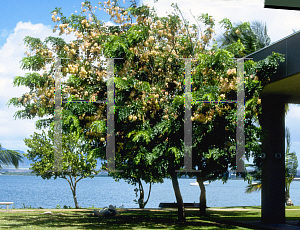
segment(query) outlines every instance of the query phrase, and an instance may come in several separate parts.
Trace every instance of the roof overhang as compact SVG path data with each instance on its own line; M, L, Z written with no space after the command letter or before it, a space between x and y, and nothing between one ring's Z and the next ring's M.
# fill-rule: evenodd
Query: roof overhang
M264 59L268 56L272 54L272 52L283 54L285 58L285 61L280 63L275 74L271 78L269 84L265 86L262 92L262 95L281 95L287 98L287 103L300 103L300 32L297 32L270 45L266 47L251 54L247 55L247 57L251 57L256 62Z
M296 10L300 10L300 4L299 0L265 0L265 2L264 7L267 8L281 9Z

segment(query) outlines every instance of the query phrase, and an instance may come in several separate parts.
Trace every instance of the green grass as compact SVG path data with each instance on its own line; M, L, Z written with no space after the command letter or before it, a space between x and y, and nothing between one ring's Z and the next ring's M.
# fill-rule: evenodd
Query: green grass
M213 209L225 209L223 210L230 209L235 209L233 208L240 209L261 209L261 206L230 206L228 207L213 207ZM295 205L294 207L296 207Z
M284 208L289 209L300 209L300 206L287 206Z
M210 217L215 217L224 219L237 220L260 220L261 213L260 206L235 206L231 207L226 207L214 208L217 209L222 209L222 211L212 211ZM300 221L300 206L287 206L285 207L286 211L286 220L296 220ZM243 209L245 211L239 211ZM232 210L236 208L237 210Z
M236 226L230 221L235 220L260 220L260 207L254 206L252 207L225 207L224 210L209 210L206 217L199 218L198 214L198 210L190 210L186 211L186 217L187 221L184 225L177 221L177 211L169 209L155 210L119 210L121 215L117 217L94 217L91 210L86 209L80 210L73 210L51 209L53 215L48 215L42 214L49 209L36 210L16 209L8 212L0 211L0 229L120 229L131 229L135 230L140 229L163 229L167 230L192 229L250 229ZM300 214L300 210L286 210L287 220L299 220ZM245 209L243 211L237 210L232 210L233 208ZM300 206L292 207L297 209Z
M215 209L230 209L234 208L243 209L261 209L261 206L231 206L227 207L212 207ZM300 209L300 206L285 206L285 209Z

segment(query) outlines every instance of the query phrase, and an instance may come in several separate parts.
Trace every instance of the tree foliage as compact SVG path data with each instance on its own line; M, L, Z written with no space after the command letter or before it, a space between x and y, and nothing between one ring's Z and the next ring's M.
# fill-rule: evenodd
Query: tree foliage
M3 149L0 143L0 168L1 170L3 166L7 166L12 165L16 168L18 168L20 162L23 162L23 156L19 152L12 150Z
M40 176L44 179L55 178L53 179L61 178L67 180L71 188L76 208L79 208L76 195L77 184L81 179L90 177L93 178L98 172L96 169L97 160L93 157L93 153L88 142L84 137L79 120L76 116L68 114L63 123L68 129L62 133L62 171L54 170L55 144L54 127L54 123L52 123L47 135L43 129L41 134L35 133L28 138L24 139L25 144L28 146L27 154L23 154L33 162L30 169L38 176Z
M287 206L289 204L293 204L292 202L288 201L290 198L290 186L297 173L298 163L297 156L295 152L291 152L290 147L291 149L291 146L290 133L288 128L286 128L286 134L285 132L286 138L286 145L285 164L285 193Z
M183 58L192 58L192 79L193 163L193 168L199 170L198 177L200 181L222 179L226 181L228 168L235 168L235 149L236 107L235 103L210 103L213 101L236 100L236 90L237 76L233 57L243 55L256 47L257 38L251 33L251 41L247 47L244 43L248 38L247 31L251 31L248 23L241 24L242 35L224 49L209 45L213 41L215 21L209 14L201 14L197 19L197 25L201 23L206 27L203 31L196 25L191 25L184 18L178 6L173 3L174 13L159 18L154 10L144 5L138 6L133 2L130 7L124 8L116 1L108 1L100 4L97 9L107 11L116 26L105 26L104 22L98 19L95 12L96 7L86 0L82 5L82 12L68 17L64 16L59 7L52 12L52 20L57 23L54 30L59 30L60 34L74 34L76 39L68 43L60 38L48 37L44 41L26 36L24 41L30 50L29 56L22 59L21 66L24 70L34 71L44 70L44 74L32 73L14 79L14 86L24 85L30 88L30 92L18 98L12 98L8 103L17 106L22 106L26 109L17 111L15 118L28 118L50 116L37 122L37 128L48 127L53 120L54 110L54 74L55 66L52 59L56 55L62 58L62 73L64 80L62 84L62 99L70 101L74 100L103 101L107 98L106 78L108 70L103 58L123 58L115 61L115 136L116 168L124 172L109 172L117 180L122 178L131 183L139 185L141 205L144 192L140 181L151 183L162 182L165 177L171 177L178 205L179 221L185 220L183 203L175 170L183 169L184 162L185 67ZM262 61L257 63L250 61L245 63L246 75L245 79L246 109L245 119L246 129L246 159L253 155L259 155L260 128L255 125L261 113L259 93L270 78L282 56L275 54ZM75 104L63 105L65 111L73 115L76 124L94 156L104 158L105 144L106 105L101 103ZM231 22L225 18L222 22L228 33L233 29ZM69 125L62 128L66 134L70 133Z
M225 18L220 21L221 26L226 30L222 35L218 37L217 41L220 43L220 47L224 48L231 51L235 54L235 57L242 57L253 52L262 48L269 45L271 41L269 36L268 36L266 23L261 22L257 21L249 22L241 22L234 25L232 23L229 19ZM232 48L232 44L237 42L243 45L245 49L243 51L233 50Z

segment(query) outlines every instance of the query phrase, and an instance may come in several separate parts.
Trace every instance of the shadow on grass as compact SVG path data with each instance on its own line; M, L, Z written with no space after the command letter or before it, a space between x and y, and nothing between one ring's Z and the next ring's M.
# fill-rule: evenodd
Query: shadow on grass
M18 229L19 226L23 229L38 228L36 229L50 228L86 229L172 229L176 230L183 229L240 229L239 227L230 225L213 220L218 217L218 214L210 214L211 217L205 217L200 219L196 211L186 212L187 223L182 224L177 221L177 211L161 211L157 212L149 211L120 211L121 216L115 217L94 217L90 211L79 211L75 212L69 211L59 215L59 211L57 212L53 212L53 215L44 215L41 213L9 213L0 215L0 225L1 229Z
M260 221L261 217L261 211L257 209L253 209L248 211L226 211L226 209L223 210L225 211L208 211L209 217L211 219L225 220L244 221Z

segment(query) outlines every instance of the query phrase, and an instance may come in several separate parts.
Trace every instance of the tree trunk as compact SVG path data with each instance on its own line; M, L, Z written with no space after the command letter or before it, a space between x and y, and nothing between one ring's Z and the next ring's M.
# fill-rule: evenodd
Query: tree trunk
M74 202L75 204L75 208L78 209L80 208L77 201L76 192L76 185L72 190Z
M139 208L143 208L145 207L144 200L144 192L141 180L139 180L139 188L140 196L138 200Z
M179 185L177 177L177 173L173 172L175 173L171 173L172 183L176 198L178 207L178 218L179 222L186 222L185 216L185 212L183 200L181 194Z
M286 190L285 195L285 201L287 206L294 206L294 205L290 197L289 190Z
M149 190L149 191L147 199L144 203L144 208L148 202L149 198L150 198L151 188L151 183L150 181Z
M200 189L200 216L202 216L206 215L206 190L204 184L204 182L201 177L197 176L197 181L199 185Z
M71 176L72 175L69 175L70 181L68 178L64 177L63 178L64 180L65 178L68 182L70 186L72 192L75 205L75 208L78 209L80 208L77 201L76 192L76 188L77 182L78 182L83 178L81 178L78 180L77 181L75 176L74 180L74 184L73 181L73 180Z
M148 202L149 198L150 198L151 188L151 181L150 184L148 196L146 201L144 201L144 191L141 180L139 180L139 186L140 196L138 200L139 208L144 208Z

